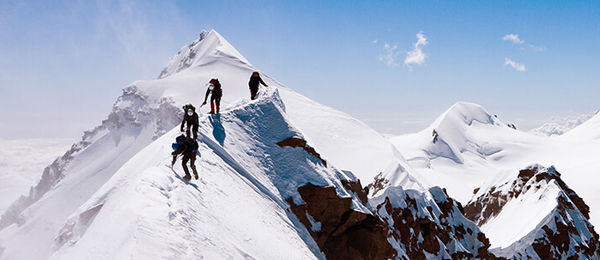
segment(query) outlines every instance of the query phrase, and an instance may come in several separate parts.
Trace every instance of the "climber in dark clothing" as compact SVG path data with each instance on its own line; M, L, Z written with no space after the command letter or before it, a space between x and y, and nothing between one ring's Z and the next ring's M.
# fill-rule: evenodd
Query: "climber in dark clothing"
M199 122L198 121L198 115L195 111L195 107L190 104L188 104L182 107L185 113L180 127L181 132L184 132L184 127L187 122L187 128L185 129L186 135L189 139L191 137L190 134L190 130L191 130L193 137L192 135L193 140L197 138L198 126Z
M258 71L254 71L248 83L250 91L251 96L251 100L257 99L256 98L259 88L259 83L265 86L265 87L269 87L268 86L261 78Z
M207 103L208 95L212 93L211 97L210 102L211 109L210 114L219 113L220 103L222 95L222 91L220 82L216 79L211 79L208 85L207 91L206 92L205 99L202 105L204 105ZM215 109L216 106L216 111Z
M187 162L190 161L190 166L192 169L195 179L199 179L195 165L196 156L198 148L199 147L197 141L188 137L183 136L185 135L181 135L176 138L176 143L173 144L173 149L176 150L172 152L173 159L172 160L171 167L173 167L179 154L183 154L182 162L182 166L186 175L182 178L189 181L192 178L187 167Z

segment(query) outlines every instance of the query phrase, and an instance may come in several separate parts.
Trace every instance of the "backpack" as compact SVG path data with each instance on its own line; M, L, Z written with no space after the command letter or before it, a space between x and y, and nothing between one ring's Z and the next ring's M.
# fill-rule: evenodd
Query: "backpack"
M186 138L185 142L186 146L186 152L189 153L194 153L199 147L197 141L190 138Z
M179 143L185 143L186 138L187 139L184 135L179 135L181 136L176 137L176 142Z
M211 79L210 82L212 84L213 84L215 90L220 90L221 86L220 81L219 83L218 79L214 78L215 79Z

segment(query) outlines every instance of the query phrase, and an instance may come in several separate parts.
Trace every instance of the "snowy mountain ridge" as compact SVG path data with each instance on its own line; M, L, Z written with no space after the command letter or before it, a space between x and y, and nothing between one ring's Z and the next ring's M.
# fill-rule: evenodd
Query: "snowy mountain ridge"
M127 217L132 211L125 206L150 214L149 219L165 213L135 207L135 199L120 208L112 197L130 195L141 201L146 201L146 197L137 195L137 188L132 188L125 179L131 177L143 189L159 188L159 193L169 198L174 195L168 193L181 185L173 186L174 174L159 167L154 163L164 164L169 157L168 151L181 116L180 106L191 102L198 104L203 96L204 83L219 73L225 93L221 110L232 112L245 105L252 113L241 109L241 119L230 121L203 121L202 130L213 129L202 136L216 136L200 140L209 146L208 154L218 154L213 160L201 161L208 164L207 168L217 172L230 172L233 179L246 179L236 186L246 188L250 197L263 201L259 210L281 195L275 187L283 185L282 193L293 198L296 203L302 203L295 190L298 183L273 179L267 175L255 176L256 172L263 172L275 160L282 160L297 152L287 151L286 156L264 157L264 153L258 153L248 158L247 151L257 151L258 146L245 148L245 144L283 127L286 137L305 137L310 145L326 156L331 165L326 168L312 166L295 175L306 177L308 173L313 172L311 184L341 186L339 178L354 179L349 171L339 171L331 176L332 165L341 165L353 172L368 176L383 170L392 161L403 163L387 140L365 125L343 113L316 103L280 85L269 77L264 76L270 87L261 90L260 98L270 100L279 109L269 109L282 116L283 111L300 128L292 133L286 123L278 125L267 119L264 130L239 139L235 145L247 149L236 157L222 148L227 142L246 130L229 134L223 125L238 126L248 123L254 113L265 114L248 100L247 78L254 69L241 57L231 57L237 52L219 35L213 31L206 34L193 46L195 50L204 50L203 55L197 55L187 68L172 64L186 64L174 57L166 70L174 73L153 81L136 81L126 88L106 120L100 126L85 134L81 141L47 169L41 181L33 188L29 196L17 200L2 216L0 235L0 259L46 259L51 256L63 259L81 259L91 255L99 259L118 258L128 255L146 259L147 253L185 255L185 249L176 246L161 253L148 249L164 243L156 241L136 247L129 237L132 231L139 235L149 231L147 238L158 236L150 226L134 221L120 223L111 216ZM269 218L275 224L271 228L291 227L297 231L284 230L285 241L296 248L283 254L299 253L298 258L323 258L311 240L303 239L302 226L294 225L280 205L280 199ZM227 237L215 238L220 242L205 244L204 255L236 258L248 254L246 249L236 250L235 230L219 230ZM232 223L240 223L238 219L224 217L236 211L229 206L226 211L210 207L217 218L230 219ZM251 230L247 236L261 245L270 246L276 243ZM299 169L292 167L301 165L294 161L280 174L296 173ZM182 200L166 201L151 194L148 198L173 206ZM361 203L353 203L352 211L368 212ZM127 233L105 234L113 225ZM273 258L267 253L259 250L253 253L260 258ZM178 226L163 226L167 232L180 232ZM338 189L340 196L353 197L344 189ZM219 222L214 226L227 228L231 223ZM205 240L213 234L209 232L195 239ZM228 205L240 207L246 200L236 203L229 201ZM259 211L254 220L260 223L262 217ZM177 212L171 212L168 219L181 215ZM188 210L184 218L195 219ZM201 223L195 223L192 229L200 229ZM305 151L300 149L301 158L306 158ZM147 172L150 179L146 179L140 172ZM232 183L220 183L217 187L228 186ZM329 176L319 180L313 176ZM273 139L268 145L277 146ZM213 115L207 120L218 120ZM261 161L261 167L252 165ZM154 178L163 182L159 186ZM258 191L262 196L251 195ZM135 226L142 227L141 234ZM151 163L145 157L155 159ZM156 151L163 154L157 158ZM225 192L231 196L233 190ZM224 116L220 120L230 120Z
M247 79L256 69L215 30L201 33L201 38L183 47L169 62L157 80L139 80L127 87L102 125L84 134L82 140L45 170L42 180L25 196L13 203L0 219L0 259L497 259L494 254L508 258L535 255L518 243L508 250L497 247L498 233L484 234L485 222L480 227L465 216L461 203L471 199L471 191L492 178L510 178L500 174L532 159L522 155L540 146L551 152L546 139L515 130L476 104L458 102L423 132L389 140L347 114L314 102L261 73L269 87L261 87L258 100L248 100ZM555 211L549 210L534 231L511 239L534 239L540 247L553 249L553 257L586 256L597 258L592 247L597 236L582 209L562 201L575 201L569 195L558 201L548 200L548 208L558 205ZM171 143L180 133L181 105L195 103L200 114L199 153L196 164L201 179L183 182L180 161L171 169ZM202 115L205 83L213 77L219 77L224 89L221 114ZM579 218L575 228L582 234L580 241L575 239L571 228L567 228L574 250L559 248L547 230L562 230L554 219ZM554 177L543 191L553 192L562 189L560 175ZM576 142L591 143L585 148L592 148L596 139L585 141L566 135L560 140L567 145ZM280 145L291 138L303 145ZM489 182L490 188L507 179ZM590 123L580 129L593 129L595 125ZM481 202L480 216L488 203ZM481 187L479 196L488 190Z
M206 57L214 55L219 56L225 56L234 60L239 60L241 63L250 64L229 42L214 30L209 31L211 32L202 31L200 34L200 38L188 45L181 48L179 52L172 58L159 75L158 80L172 75L194 66L199 66L206 65L202 63L206 61Z
M495 182L486 188L481 189L474 195L474 199L465 206L465 215L479 225L486 234L490 234L494 244L503 248L494 250L496 254L509 258L518 259L529 257L544 259L566 259L572 257L576 257L580 259L600 259L600 245L598 235L589 221L589 208L581 198L561 180L560 175L553 166L548 168L538 165L532 165L520 171L516 177L510 177L503 183Z

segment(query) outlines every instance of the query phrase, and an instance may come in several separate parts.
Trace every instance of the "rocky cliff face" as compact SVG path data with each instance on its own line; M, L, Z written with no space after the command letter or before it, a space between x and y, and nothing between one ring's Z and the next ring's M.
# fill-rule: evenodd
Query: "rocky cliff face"
M413 190L404 191L401 187L390 187L380 195L368 201L368 207L373 211L369 213L359 212L351 208L352 198L339 198L333 187L320 187L309 184L298 189L306 204L296 205L291 199L287 200L293 212L307 228L328 259L498 259L488 251L490 245L486 237L475 224L464 217L459 204L448 196L442 189L435 187L424 193ZM347 182L344 187L366 200L366 193L359 182Z
M493 251L502 256L512 259L532 258L551 259L596 259L600 258L598 234L594 231L594 227L589 222L589 208L581 198L561 180L560 175L553 167L546 168L539 165L533 165L520 171L516 178L512 178L501 184L489 187L484 190L476 190L476 196L465 208L465 216L472 220L485 230L489 230L488 235L498 229L502 228L504 216L513 215L512 225L530 231L504 249L494 249ZM541 219L537 225L529 227L522 222L532 221L528 217L518 218L513 217L523 215L535 210ZM546 205L544 210L536 210L536 206L541 204ZM505 227L505 232L510 232L509 227Z
M388 234L387 225L375 215L357 211L352 209L353 198L339 198L334 187L318 187L310 183L297 189L306 204L296 205L291 198L287 200L291 207L292 211L307 228L313 238L329 260L340 259L393 259L397 254L396 250L387 241Z

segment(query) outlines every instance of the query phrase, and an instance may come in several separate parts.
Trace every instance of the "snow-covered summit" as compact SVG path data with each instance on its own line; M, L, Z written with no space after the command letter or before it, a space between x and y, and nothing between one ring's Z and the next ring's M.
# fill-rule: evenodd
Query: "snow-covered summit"
M178 53L173 57L171 59L159 75L159 79L170 76L191 67L206 65L210 60L206 58L218 56L228 57L233 61L238 60L243 63L250 64L230 43L217 32L214 29L209 32L203 31L200 34L200 38L188 45L182 47Z
M265 73L260 74L269 86L260 90L258 102L249 100L248 79L255 68L215 31L211 31L190 45L185 46L167 65L158 80L142 80L133 82L116 101L112 111L99 127L86 132L81 140L45 170L41 180L29 193L12 204L0 218L0 259L47 259L54 254L57 259L83 259L88 253L101 259L119 258L121 253L139 259L148 259L152 251L161 256L172 254L181 258L197 259L181 240L175 244L150 238L187 236L195 230L204 231L190 238L202 247L205 257L213 259L217 256L290 259L294 258L313 259L322 257L301 226L287 215L281 202L289 196L299 205L303 202L296 194L297 186L307 182L320 185L337 187L340 197L355 198L341 187L339 181L361 179L366 184L392 163L403 164L404 160L388 140L361 122L344 113L317 103L282 85ZM169 159L170 144L177 133L182 114L181 106L193 103L203 119L201 130L207 138L202 139L202 160L196 163L213 173L216 189L205 188L205 192L178 183L172 172L163 166ZM207 108L199 108L203 100L207 82L216 76L221 81L224 93L221 106L222 116L202 117ZM327 160L327 167L319 166L320 160L307 156L303 149L276 147L276 138L301 137ZM279 229L289 250L266 255L268 250L249 249L277 243L264 237L264 230ZM253 213L257 222L275 223L271 227L248 224L234 217ZM233 195L236 187L244 191L245 199ZM180 226L160 222L167 220L191 224ZM352 210L365 211L365 207L356 202ZM197 208L204 208L201 219L196 219ZM244 209L253 205L257 208L240 212L233 208ZM114 227L123 233L106 233ZM131 240L131 234L136 234L141 240ZM274 210L265 215L260 209ZM261 122L260 116L273 116ZM236 230L236 225L251 229ZM191 204L184 199L200 200ZM159 254L153 247L166 250ZM263 152L268 148L279 153ZM232 221L211 221L225 218ZM120 216L129 221L121 222ZM224 235L217 238L215 232ZM165 229L153 230L155 226ZM218 188L227 186L233 189Z
M477 123L482 124L500 125L500 121L496 117L491 115L481 106L475 103L463 102L458 102L453 105L441 115L431 124L430 128L439 129L445 129L449 130L453 128L461 128L464 126L470 126Z
M471 191L479 186L492 175L496 173L495 167L503 164L506 159L519 158L521 153L527 152L527 147L531 144L539 143L541 138L515 129L487 111L481 106L473 103L459 102L452 106L438 117L429 127L418 133L395 137L390 139L415 170L412 175L426 186L438 186L447 187L449 195L463 202L468 201L472 195Z

